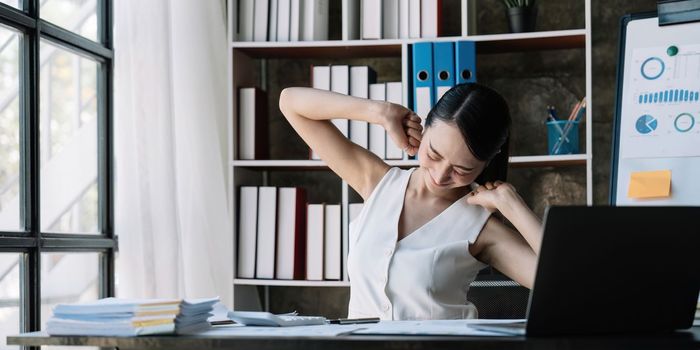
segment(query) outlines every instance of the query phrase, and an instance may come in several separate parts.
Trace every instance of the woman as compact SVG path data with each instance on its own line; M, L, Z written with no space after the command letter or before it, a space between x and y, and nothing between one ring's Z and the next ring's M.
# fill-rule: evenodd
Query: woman
M510 117L506 102L497 92L480 84L462 84L454 87L443 96L427 116L424 134L420 118L408 109L392 103L362 99L315 89L294 87L282 91L279 104L281 110L295 130L329 167L361 195L365 202L363 210L351 224L348 267L351 289L348 317L378 317L391 320L476 318L477 310L466 298L468 287L484 264L491 265L522 285L532 288L541 238L541 223L510 184L497 181L478 185L474 182L506 145L509 133ZM420 167L406 170L391 167L372 153L352 143L333 126L330 119L339 117L382 125L396 144L411 155L418 155ZM517 233L490 215L498 211L515 226Z

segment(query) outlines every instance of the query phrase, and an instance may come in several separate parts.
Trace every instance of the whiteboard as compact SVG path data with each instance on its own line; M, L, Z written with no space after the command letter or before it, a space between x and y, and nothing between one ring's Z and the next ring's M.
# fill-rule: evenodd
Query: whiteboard
M700 205L700 22L659 27L656 14L648 14L630 15L624 17L621 24L619 61L618 65L616 110L613 140L610 199L612 205ZM671 170L671 196L666 198L639 199L627 197L632 172Z

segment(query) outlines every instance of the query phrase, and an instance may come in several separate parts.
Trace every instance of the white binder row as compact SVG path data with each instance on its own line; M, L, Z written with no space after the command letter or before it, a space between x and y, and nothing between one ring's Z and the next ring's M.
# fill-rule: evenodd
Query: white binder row
M319 89L328 90L339 93L374 100L387 101L401 105L405 105L402 96L402 82L376 83L376 74L371 67L365 66L332 65L334 66L312 66L312 87ZM333 124L347 137L360 146L371 151L381 158L391 160L404 159L405 153L390 139L382 126L361 121L342 119L334 119ZM316 153L312 152L311 159L320 159Z
M435 38L441 35L441 0L342 0L342 40L375 39L424 38ZM237 28L234 32L236 41L306 41L329 40L329 0L239 0L232 2L237 12Z
M328 24L329 0L238 0L238 22L237 41L301 41L328 40Z
M343 17L344 21L343 32L343 40L364 39L435 38L440 35L440 12L441 0L343 0Z

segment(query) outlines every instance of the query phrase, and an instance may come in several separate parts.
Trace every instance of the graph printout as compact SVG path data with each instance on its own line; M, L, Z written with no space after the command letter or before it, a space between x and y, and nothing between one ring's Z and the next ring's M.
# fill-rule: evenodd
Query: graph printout
M622 102L620 132L620 158L691 157L700 156L700 44L670 45L634 49L625 76L625 89Z

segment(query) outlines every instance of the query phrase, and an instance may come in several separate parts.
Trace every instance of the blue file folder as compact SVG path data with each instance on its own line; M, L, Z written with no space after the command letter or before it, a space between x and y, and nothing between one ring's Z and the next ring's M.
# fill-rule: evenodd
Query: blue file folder
M433 50L434 72L433 79L435 87L433 100L436 104L445 92L455 85L455 57L454 42L435 42L433 45Z
M414 112L420 116L424 121L427 116L434 103L433 65L433 43L427 42L420 42L412 45L412 54L413 108Z
M456 76L456 80L458 84L470 82L476 82L476 53L475 42L471 41L458 41L456 44L455 54Z

